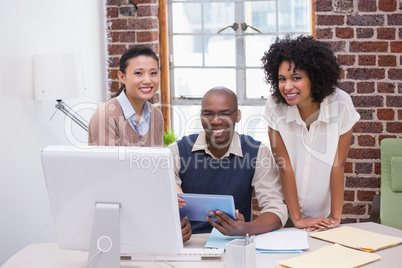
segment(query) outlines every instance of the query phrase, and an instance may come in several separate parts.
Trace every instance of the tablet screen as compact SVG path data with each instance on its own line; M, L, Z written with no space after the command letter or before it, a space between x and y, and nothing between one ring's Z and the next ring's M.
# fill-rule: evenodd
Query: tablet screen
M225 213L232 218L236 220L235 213L235 209L233 196L229 195L198 194L183 193L185 194L177 194L184 199L186 205L179 209L181 219L187 216L190 221L207 221L205 216L209 216L209 212L219 210ZM214 220L216 219L210 217Z

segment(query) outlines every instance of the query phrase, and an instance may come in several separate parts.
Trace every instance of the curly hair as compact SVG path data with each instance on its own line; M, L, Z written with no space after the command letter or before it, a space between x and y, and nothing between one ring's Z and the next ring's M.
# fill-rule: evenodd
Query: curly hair
M278 103L287 103L279 90L278 71L280 64L284 61L293 62L295 66L293 72L297 69L305 71L310 79L312 96L313 102L321 103L324 99L335 91L337 86L341 71L339 64L329 44L316 40L312 36L302 35L294 39L288 35L282 39L277 38L268 51L264 52L264 56L261 58L265 75L265 81L271 84L274 99Z

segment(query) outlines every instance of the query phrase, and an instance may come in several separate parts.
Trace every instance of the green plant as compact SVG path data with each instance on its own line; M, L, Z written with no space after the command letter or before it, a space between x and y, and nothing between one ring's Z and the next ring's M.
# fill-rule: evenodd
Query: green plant
M164 130L163 138L163 142L165 147L166 147L177 140L177 139L174 134L174 131L173 131L169 129L168 128L165 132Z

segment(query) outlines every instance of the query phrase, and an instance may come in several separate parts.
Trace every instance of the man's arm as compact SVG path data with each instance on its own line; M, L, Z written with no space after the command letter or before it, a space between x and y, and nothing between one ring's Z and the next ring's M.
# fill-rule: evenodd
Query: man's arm
M249 222L245 222L244 217L237 209L236 212L236 220L234 220L228 215L221 211L217 210L216 212L211 211L210 216L206 218L210 224L221 232L222 234L230 236L244 236L247 234L259 234L264 233L278 229L282 227L281 220L276 214L271 212L267 212L263 213L257 217L258 218ZM209 218L213 217L218 221L216 222Z
M283 201L284 199L282 192L282 188L280 179L278 169L275 162L269 149L265 144L261 144L259 150L257 158L257 164L255 172L252 183L259 206L261 210L261 215L257 219L264 214L268 212L274 214L280 219L280 227L286 224L288 212L286 206Z
M261 145L258 152L254 176L252 183L259 205L261 208L261 214L256 219L245 223L243 215L236 211L237 220L232 219L221 211L211 212L210 215L219 221L217 223L208 218L208 220L212 226L219 230L222 233L226 235L237 235L258 234L267 232L281 228L287 222L287 210L285 205L283 202L283 196L281 190L281 185L279 179L278 171L267 146Z
M180 187L182 182L179 175L180 170L181 166L180 159L180 155L178 147L177 142L175 142L171 144L167 147L171 150L173 157L173 162L174 166L175 178L176 184Z

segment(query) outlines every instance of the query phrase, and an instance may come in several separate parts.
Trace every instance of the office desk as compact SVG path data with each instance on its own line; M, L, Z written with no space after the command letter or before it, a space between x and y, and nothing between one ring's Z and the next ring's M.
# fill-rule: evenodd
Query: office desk
M85 252L66 250L59 249L55 243L49 244L31 244L17 253L4 264L1 268L19 268L23 267L38 268L45 268L49 267L66 268L85 267L87 259L87 253ZM309 238L310 250L303 253L289 254L273 254L269 253L263 254L256 254L257 268L267 267L272 268L278 265L277 261L298 256L301 254L306 254L331 243L312 238ZM385 267L389 268L396 267L402 267L401 259L402 251L402 245L401 245L376 252L376 254L381 255L381 260L364 266L368 268L379 268ZM368 222L366 223L343 224L370 231L373 231L384 234L402 237L402 230L397 229L374 223ZM212 268L221 268L225 267L225 261L216 261L209 260L200 262L171 262L177 268L197 268L201 267ZM201 234L199 235L193 235L190 240L185 245L185 247L203 247L210 234ZM122 267L134 267L138 266L147 267L157 267L153 262L136 262L124 260L120 263ZM170 267L162 262L157 262L163 267Z

